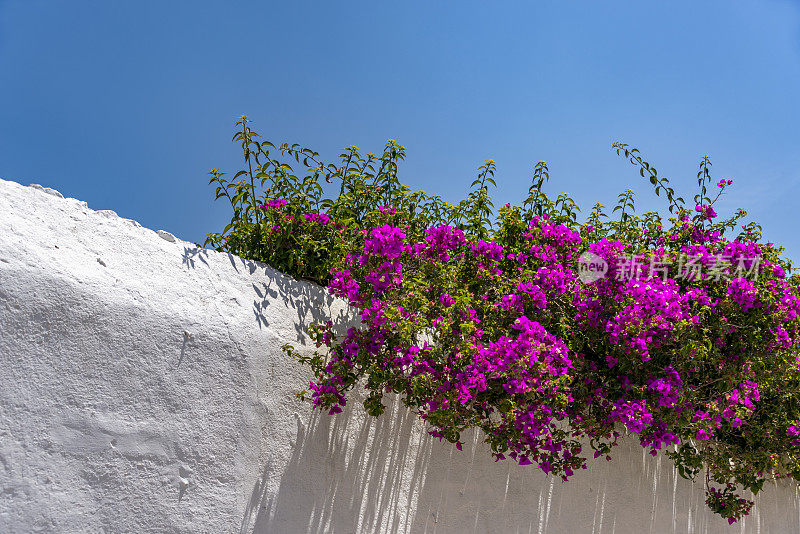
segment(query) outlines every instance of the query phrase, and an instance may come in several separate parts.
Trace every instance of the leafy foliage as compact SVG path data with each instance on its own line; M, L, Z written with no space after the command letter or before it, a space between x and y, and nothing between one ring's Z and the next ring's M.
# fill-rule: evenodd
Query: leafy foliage
M740 224L744 209L719 222L713 206L733 181L712 182L708 155L701 159L693 210L637 149L615 142L613 149L632 164L666 202L668 218L655 211L636 214L633 190L623 191L609 215L599 202L580 224L580 208L566 192L552 200L544 190L550 175L546 162L536 163L528 196L520 206L506 205L495 212L488 187L496 187L494 160L483 163L465 199L454 206L423 191L412 191L398 180L398 168L406 149L390 139L379 156L348 146L336 164L322 162L318 153L298 145L263 143L242 116L234 140L241 143L246 168L229 180L215 168L210 173L218 198L228 198L234 215L222 233L208 235L206 245L267 263L284 272L323 285L361 311L362 325L338 337L331 322L312 326L308 332L322 349L309 356L283 347L315 372L308 394L314 405L337 414L357 383L367 386L366 412L377 416L383 412L382 395L392 391L430 426L430 434L461 446L461 432L478 427L496 459L534 465L565 480L588 465L587 444L595 457L609 458L622 431L633 433L654 456L661 449L675 464L679 475L692 480L704 472L708 507L733 522L749 512L752 503L736 494L744 489L756 494L770 477L800 478L800 373L797 348L800 337L800 290L781 249L763 241L758 223ZM585 280L587 259L605 267L601 277ZM742 230L731 241L727 236L738 227Z

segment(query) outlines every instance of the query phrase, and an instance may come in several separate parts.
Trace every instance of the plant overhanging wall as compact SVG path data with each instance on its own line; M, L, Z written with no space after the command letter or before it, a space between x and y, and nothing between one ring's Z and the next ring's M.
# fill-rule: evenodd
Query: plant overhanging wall
M243 149L245 168L230 179L214 168L210 173L218 197L230 200L234 216L222 233L209 234L205 245L267 263L285 273L321 284L361 311L362 325L341 335L331 322L311 326L309 333L321 350L304 356L288 345L283 348L313 370L315 378L301 396L333 414L341 411L352 388L366 387L365 411L378 417L383 411L382 397L391 392L428 424L431 434L461 447L460 435L467 429L479 428L495 459L532 465L566 480L595 457L609 458L621 432L631 432L653 456L663 450L685 479L704 478L708 506L732 523L748 514L753 503L741 496L743 491L759 492L766 480L780 476L800 480L799 283L780 247L763 242L759 224L740 225L744 209L720 221L714 205L733 181L711 179L709 157L700 159L697 194L688 204L637 150L619 142L613 146L665 200L668 215L634 212L634 191L625 190L609 214L599 202L580 224L577 204L565 193L552 200L544 190L549 178L547 163L536 163L528 195L521 206L504 205L495 212L488 190L495 185L493 160L482 165L466 199L456 205L399 183L398 168L406 149L390 139L381 155L363 154L354 145L347 148L336 163L324 163L316 152L299 146L262 141L243 116L234 137Z

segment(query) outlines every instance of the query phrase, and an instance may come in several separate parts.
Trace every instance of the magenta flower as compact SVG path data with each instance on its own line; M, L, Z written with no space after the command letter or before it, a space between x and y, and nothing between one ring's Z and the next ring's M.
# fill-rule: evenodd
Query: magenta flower
M262 208L267 211L272 210L278 210L287 205L289 203L283 199L272 199L261 205Z
M711 205L697 205L694 210L701 214L700 217L703 220L709 220L717 217L717 213L714 210Z
M304 218L308 221L315 222L319 224L324 225L328 224L330 219L329 215L322 213L323 214L311 213L307 213L309 214L304 214Z

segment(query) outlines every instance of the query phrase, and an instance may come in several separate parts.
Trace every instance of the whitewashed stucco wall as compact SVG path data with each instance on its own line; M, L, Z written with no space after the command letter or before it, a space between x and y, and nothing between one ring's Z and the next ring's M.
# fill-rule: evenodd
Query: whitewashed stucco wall
M677 477L666 460L648 457L633 440L620 447L612 462L599 461L564 485L532 468L494 462L474 435L461 452L428 437L417 420L394 404L381 419L367 418L357 407L335 417L314 413L293 394L306 385L310 375L280 351L280 344L301 341L304 325L329 313L344 318L346 309L317 286L299 283L265 266L220 253L199 249L166 233L156 233L109 211L94 211L51 190L0 180L0 532L59 532L420 533L693 533L740 532L785 533L800 531L800 504L796 489L788 484L766 487L749 519L733 527L705 510L702 488Z

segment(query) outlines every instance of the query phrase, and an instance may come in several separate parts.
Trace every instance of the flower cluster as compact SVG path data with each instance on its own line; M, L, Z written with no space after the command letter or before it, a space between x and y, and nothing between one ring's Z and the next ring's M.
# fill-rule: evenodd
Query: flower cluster
M287 200L281 199L271 199L261 205L262 209L269 211L270 210L278 210L282 208L288 204Z
M712 219L717 217L716 213L711 205L699 205L694 209L700 213L700 218L704 220L708 219Z
M304 215L305 220L316 223L320 224L325 225L329 223L330 219L329 215L324 213L320 214L314 213L308 213Z
M752 507L753 503L743 498L738 497L735 492L735 485L728 483L723 489L713 488L708 488L706 503L711 510L727 518L729 524L733 524L740 518L749 514Z

